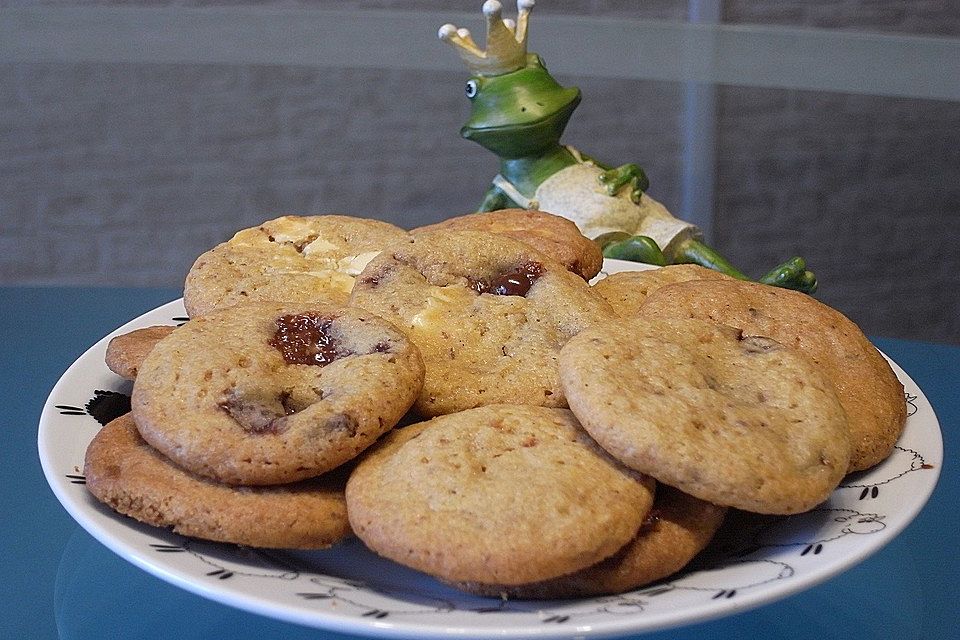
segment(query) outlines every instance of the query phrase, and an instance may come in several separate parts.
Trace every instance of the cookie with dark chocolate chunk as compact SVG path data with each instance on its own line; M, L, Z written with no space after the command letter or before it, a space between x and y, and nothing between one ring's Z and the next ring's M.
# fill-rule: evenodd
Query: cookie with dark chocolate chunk
M849 421L853 448L849 472L870 468L888 457L904 428L907 416L904 389L890 365L854 322L839 311L803 293L765 285L734 280L671 284L654 292L641 309L639 318L698 318L737 327L747 334L767 336L801 352L811 359L833 384Z
M358 309L311 304L259 302L219 310L186 323L156 345L143 362L132 391L132 412L143 439L184 468L226 483L260 485L284 483L320 475L352 458L397 423L418 396L423 377L423 365L418 350L398 329L372 314Z
M571 337L597 321L614 317L613 309L592 290L586 282L554 260L518 240L484 232L444 230L418 233L410 240L391 245L369 263L357 279L349 303L382 316L400 328L422 352L426 368L425 384L414 408L423 416L434 416L489 404L508 403L561 407L567 406L559 381L557 358L560 348Z
M760 513L789 514L809 510L826 499L847 472L851 451L849 426L832 384L816 364L799 352L767 337L747 334L735 328L700 320L639 318L593 327L570 340L560 353L561 378L571 408L587 431L608 451L626 465L707 502Z
M438 230L477 230L506 236L521 241L550 256L587 281L601 272L603 257L598 245L582 234L574 223L568 219L538 210L512 208L494 211L466 214L412 230L413 234Z

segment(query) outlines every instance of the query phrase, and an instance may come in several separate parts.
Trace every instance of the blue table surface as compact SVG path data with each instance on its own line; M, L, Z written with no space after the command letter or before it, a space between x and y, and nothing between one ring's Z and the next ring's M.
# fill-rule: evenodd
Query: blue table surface
M131 318L179 296L178 290L146 288L4 287L0 289L0 374L4 391L2 465L0 469L0 494L5 525L0 531L0 639L41 638L217 638L248 639L278 638L342 640L353 637L292 625L227 607L175 588L115 556L76 524L59 504L43 477L36 448L37 424L46 397L61 374L87 347ZM874 338L874 342L914 379L931 402L941 423L947 460L931 500L912 524L890 544L861 564L820 585L776 603L719 620L645 635L647 639L740 638L916 638L926 640L960 638L960 599L956 594L960 573L960 515L960 481L949 459L960 430L960 347L894 339Z

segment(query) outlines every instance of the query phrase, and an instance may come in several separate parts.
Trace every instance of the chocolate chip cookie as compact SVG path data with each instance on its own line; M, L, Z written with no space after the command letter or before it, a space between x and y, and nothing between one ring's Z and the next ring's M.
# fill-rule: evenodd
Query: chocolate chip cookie
M572 336L599 320L615 317L612 308L589 288L587 283L544 254L517 240L478 231L435 231L418 233L410 240L392 245L371 261L357 279L350 302L379 315L398 326L421 351L426 367L425 383L414 409L423 416L434 416L488 404L511 403L561 407L567 406L559 381L557 358L560 347Z
M109 341L105 355L105 363L110 370L123 378L131 380L135 379L143 361L156 344L171 333L175 327L170 325L158 325L137 329L115 337Z
M648 297L659 288L673 283L700 280L732 280L732 277L714 270L694 264L680 264L639 271L624 271L612 274L594 283L594 290L611 304L619 315L626 317L635 316Z
M338 215L284 216L238 232L230 239L198 257L186 277L184 288L184 305L191 318L201 316L215 309L249 301L268 300L296 302L322 302L341 304L347 301L355 277L367 263L385 245L407 237L406 231L383 221Z
M225 483L259 485L290 482L320 475L355 456L399 421L419 394L424 368L418 351L399 330L372 314L356 309L315 304L259 302L218 310L184 324L155 346L144 361L132 389L132 410L142 438L176 463L193 472Z
M487 212L474 213L450 218L441 222L411 230L414 234L427 231L464 229L482 231L503 235L519 240L552 257L571 271L588 281L598 274L603 264L603 257L598 245L581 233L575 223L565 218L538 210L513 208Z
M642 318L699 318L737 327L746 334L767 336L801 352L816 363L833 384L849 421L853 448L849 471L863 470L873 466L889 456L906 423L906 405L903 386L889 364L854 322L838 311L802 293L764 285L734 280L675 284L660 289L650 296L640 312Z
M586 429L605 449L627 465L707 502L760 513L785 514L807 511L826 499L846 473L851 453L849 426L831 382L811 360L775 340L706 321L683 319L664 320L645 317L593 327L572 338L561 352L559 369L570 406Z

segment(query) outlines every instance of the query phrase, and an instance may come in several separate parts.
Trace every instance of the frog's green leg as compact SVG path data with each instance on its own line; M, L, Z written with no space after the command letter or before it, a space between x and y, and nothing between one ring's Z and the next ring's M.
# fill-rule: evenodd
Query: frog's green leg
M730 262L714 249L695 239L689 238L678 243L672 248L668 257L671 264L689 263L696 264L715 270L741 280L750 280L749 277L734 267Z
M602 245L602 253L604 257L663 266L667 264L666 258L655 241L648 237L636 235L621 239L615 239Z
M486 212L499 210L503 209L520 207L520 205L507 196L506 193L495 185L491 185L488 189L478 209L479 212Z
M677 245L666 258L672 263L691 263L710 268L742 280L750 280L750 278L734 267L716 250L694 239L686 239ZM805 261L801 258L795 257L772 270L758 280L763 283L784 288L792 289L806 293L816 292L817 280L814 274L806 269Z
M635 204L639 203L643 194L649 187L649 180L641 167L633 163L628 163L612 169L605 170L599 177L600 183L605 187L608 194L614 196L624 185L629 185L631 199Z

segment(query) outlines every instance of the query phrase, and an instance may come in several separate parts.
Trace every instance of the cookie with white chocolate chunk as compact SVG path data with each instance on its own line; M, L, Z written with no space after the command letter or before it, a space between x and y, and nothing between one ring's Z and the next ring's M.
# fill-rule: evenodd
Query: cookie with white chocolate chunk
M614 317L613 309L590 289L586 282L549 257L521 241L484 232L439 230L419 233L409 240L390 246L370 262L357 279L349 304L374 312L398 326L421 351L426 367L425 384L414 408L422 416L434 416L489 404L508 403L566 407L556 361L561 347L571 337L596 322Z
M391 224L377 220L338 215L283 216L237 232L232 238L199 256L186 277L184 288L184 305L190 317L198 317L216 309L247 301L272 300L295 302L324 302L343 305L349 296L355 276L360 273L368 261L386 245L407 238L407 232Z

